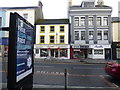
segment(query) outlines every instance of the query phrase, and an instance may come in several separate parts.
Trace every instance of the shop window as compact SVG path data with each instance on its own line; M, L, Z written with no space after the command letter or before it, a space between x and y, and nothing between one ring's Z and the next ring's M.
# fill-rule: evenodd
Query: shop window
M92 54L92 49L89 49L88 52L90 54Z
M85 31L81 31L81 40L85 40Z
M39 49L36 49L36 54L39 54Z
M46 49L41 49L40 52L40 57L47 57L48 55L48 50Z
M102 55L103 54L103 50L101 49L96 49L98 50L94 50L94 54L97 55Z
M50 36L50 44L54 44L54 36Z
M64 36L60 36L60 44L63 44L64 42Z
M67 50L65 49L61 49L60 52L60 57L67 57Z
M75 40L79 40L79 31L75 31Z
M45 32L45 26L40 26L40 32Z
M60 32L64 32L64 26L60 26Z
M74 20L74 26L79 26L79 17L75 17Z
M120 59L120 48L116 48L116 55L117 59Z

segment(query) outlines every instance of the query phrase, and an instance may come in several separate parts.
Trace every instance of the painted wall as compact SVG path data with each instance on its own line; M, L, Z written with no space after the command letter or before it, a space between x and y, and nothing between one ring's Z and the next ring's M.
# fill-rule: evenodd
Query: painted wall
M55 44L60 44L59 41L60 41L59 37L60 35L64 35L65 37L65 43L63 44L68 44L69 42L68 43L69 38L68 40L69 36L68 38L69 30L69 25L65 24L58 24L60 25L56 24L58 25L36 25L36 44L40 44L40 35L44 35L45 37L45 44L50 44L49 41L50 41L49 37L50 35L54 35L55 37ZM44 33L40 33L40 26L45 26L45 32ZM55 26L55 32L54 33L50 33L50 26ZM60 33L60 26L64 26L65 30L64 32Z

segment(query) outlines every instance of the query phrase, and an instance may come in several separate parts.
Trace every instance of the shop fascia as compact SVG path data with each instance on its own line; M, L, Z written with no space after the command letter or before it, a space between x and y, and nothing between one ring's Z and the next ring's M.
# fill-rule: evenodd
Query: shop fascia
M90 45L89 48L94 48L99 49L97 48L102 49L107 48L111 48L111 45Z
M38 48L70 48L70 45L68 44L64 45L36 45L33 47Z

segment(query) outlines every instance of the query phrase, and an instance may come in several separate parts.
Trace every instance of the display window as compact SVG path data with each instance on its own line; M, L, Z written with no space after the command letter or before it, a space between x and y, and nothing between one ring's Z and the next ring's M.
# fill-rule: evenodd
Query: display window
M65 49L61 49L60 52L60 57L67 57L67 50Z
M46 49L41 49L40 52L40 57L48 57L48 50Z

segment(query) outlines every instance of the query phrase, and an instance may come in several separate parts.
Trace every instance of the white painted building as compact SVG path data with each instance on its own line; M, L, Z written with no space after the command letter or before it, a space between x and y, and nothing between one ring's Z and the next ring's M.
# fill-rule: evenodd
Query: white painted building
M41 58L39 59L49 58L54 57L52 58L65 59L70 59L70 54L69 35L70 31L69 33L69 20L67 19L43 19L36 22L36 43L34 47L35 49L35 58Z

